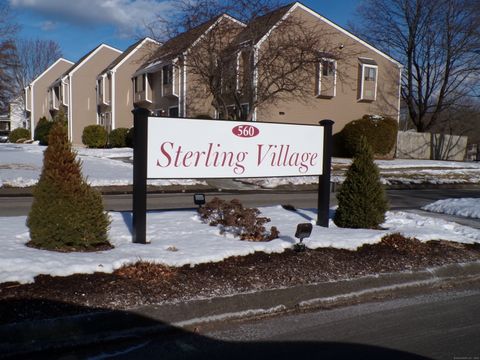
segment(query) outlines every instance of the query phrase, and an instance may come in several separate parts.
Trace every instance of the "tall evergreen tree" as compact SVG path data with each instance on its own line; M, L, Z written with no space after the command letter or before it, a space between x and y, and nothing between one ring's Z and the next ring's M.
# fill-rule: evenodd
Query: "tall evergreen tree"
M357 228L377 228L385 219L385 213L388 209L388 202L384 188L380 181L380 175L378 167L374 163L372 151L365 137L362 137L356 154L351 165L346 174L346 178L337 196L338 204L334 219L335 224L340 227Z
M34 200L27 220L27 224L30 230L31 245L35 247L53 250L68 251L86 251L111 247L106 236L110 222L108 215L105 213L100 193L87 184L81 173L81 163L77 158L67 137L67 133L61 113L55 120L49 136L49 144L44 154L43 168L39 181L34 190Z

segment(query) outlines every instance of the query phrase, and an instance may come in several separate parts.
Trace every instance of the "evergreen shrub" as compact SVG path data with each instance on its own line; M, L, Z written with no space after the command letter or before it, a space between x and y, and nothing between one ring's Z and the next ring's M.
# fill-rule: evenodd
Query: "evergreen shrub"
M109 143L110 147L117 148L126 147L127 145L127 136L129 129L125 128L117 128L113 130L112 130L109 135Z
M261 212L256 208L247 208L242 205L239 200L235 199L228 202L215 197L198 210L200 217L203 221L211 226L219 226L222 234L227 232L239 237L241 240L256 241L269 241L278 237L280 233L276 227L271 227L270 231L267 231L264 225L272 220L268 218L259 216Z
M354 156L360 143L360 139L362 136L366 138L372 149L373 153L377 156L386 156L392 151L396 143L398 128L398 123L395 119L388 117L365 115L361 119L355 120L347 124L342 131L342 136L346 155L350 157Z
M353 161L346 174L346 178L337 196L338 206L334 218L335 224L340 227L351 228L378 228L380 224L385 221L385 213L388 209L388 203L385 191L380 179L380 175L378 167L374 163L372 151L365 137L361 137L359 149Z
M26 140L30 140L31 135L29 130L24 128L17 128L13 130L10 133L8 138L9 142L14 143L22 139Z
M108 134L106 130L103 126L99 125L89 125L84 128L82 135L82 143L90 148L104 148L107 144Z
M53 122L48 120L45 116L40 118L35 128L34 133L34 140L39 141L40 146L41 145L48 145L49 134L51 129L53 125Z
M44 249L62 251L88 251L111 248L107 237L107 233L110 222L108 215L104 212L101 194L87 184L81 173L81 165L67 137L67 131L62 121L55 121L50 133L49 144L44 153L43 168L38 184L34 188L32 206L28 216L27 222L30 232L30 246Z

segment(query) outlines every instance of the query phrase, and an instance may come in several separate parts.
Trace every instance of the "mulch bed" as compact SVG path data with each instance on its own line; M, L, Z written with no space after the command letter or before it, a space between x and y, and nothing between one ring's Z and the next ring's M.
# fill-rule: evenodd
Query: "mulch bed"
M351 251L325 248L298 253L290 250L280 254L257 253L242 257L232 257L218 263L210 263L189 267L173 268L147 263L140 263L122 268L111 274L98 273L92 274L79 274L65 277L37 276L33 284L4 283L0 285L0 324L51 318L62 316L87 313L104 309L126 309L137 306L166 302L229 295L241 292L254 291L351 278L380 273L422 269L446 264L480 260L480 245L468 245L442 241L432 241L423 243L415 239L407 239L397 234L386 236L379 244L365 245L356 251Z

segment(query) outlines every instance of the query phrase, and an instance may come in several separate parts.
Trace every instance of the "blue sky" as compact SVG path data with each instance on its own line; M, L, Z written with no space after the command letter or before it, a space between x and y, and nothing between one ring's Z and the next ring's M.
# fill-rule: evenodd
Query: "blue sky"
M174 2L170 2L162 0L8 0L18 22L22 28L20 35L27 38L36 38L53 40L59 43L65 58L75 62L82 56L100 43L105 43L122 50L126 48L138 39L139 30L144 23L152 20L155 14L168 12ZM304 0L303 3L339 25L346 27L348 22L354 19L355 10L361 0Z

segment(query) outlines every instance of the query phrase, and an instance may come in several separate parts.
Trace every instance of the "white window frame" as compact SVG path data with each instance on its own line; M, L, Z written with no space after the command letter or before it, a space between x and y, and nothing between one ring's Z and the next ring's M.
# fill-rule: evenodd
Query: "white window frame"
M62 80L61 83L63 95L63 103L65 106L69 106L69 93L67 88L68 84Z
M143 82L144 80L145 94L145 100L150 103L152 103L152 96L151 91L149 78L148 73L144 73L144 77Z
M316 96L318 97L322 97L322 88L321 88L323 73L323 62L329 62L333 63L334 80L333 85L333 96L330 97L335 97L336 95L337 72L337 62L335 59L329 58L321 58L319 62L319 67L317 88L317 92Z
M240 89L240 63L242 54L240 50L237 54L236 61L236 91L237 93Z
M179 87L177 84L177 79L179 72L180 74L179 67L179 66L175 64L172 64L172 93L173 95L178 97L179 95Z
M361 63L361 82L360 101L376 101L377 97L378 77L378 65L368 64ZM373 100L371 99L366 99L364 96L365 73L365 72L366 68L376 69L375 70L375 87Z

